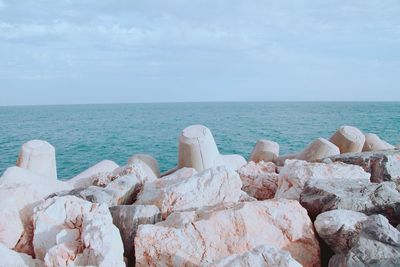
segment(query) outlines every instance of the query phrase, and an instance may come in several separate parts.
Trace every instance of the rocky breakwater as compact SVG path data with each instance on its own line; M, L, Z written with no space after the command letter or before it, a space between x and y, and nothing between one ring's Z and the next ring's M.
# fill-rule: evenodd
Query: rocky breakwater
M400 194L398 190L400 177L400 152L374 134L364 134L354 127L342 126L328 139L318 138L302 151L291 155L279 156L279 143L263 139L256 143L248 162L240 155L221 155L210 130L201 124L184 128L178 139L177 167L161 175L156 159L147 154L133 155L122 167L109 160L103 160L67 181L57 180L55 148L45 141L34 140L23 145L16 164L5 171L0 180L0 266L273 266L399 266L400 242Z

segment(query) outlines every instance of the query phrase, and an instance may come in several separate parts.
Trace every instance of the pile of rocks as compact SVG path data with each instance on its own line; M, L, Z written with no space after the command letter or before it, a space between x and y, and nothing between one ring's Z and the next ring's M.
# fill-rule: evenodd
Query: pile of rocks
M131 157L123 167L106 159L67 181L57 180L55 149L46 141L32 140L23 145L15 167L8 168L0 179L0 266L257 266L400 266L400 232L395 228L400 222L400 152L373 134L364 134L354 127L343 126L328 140L319 138L301 152L293 155L279 156L279 144L266 140L258 141L248 161L239 155L220 155L209 128L195 124L183 130L179 139L177 167L161 175L156 160L150 156L142 154Z

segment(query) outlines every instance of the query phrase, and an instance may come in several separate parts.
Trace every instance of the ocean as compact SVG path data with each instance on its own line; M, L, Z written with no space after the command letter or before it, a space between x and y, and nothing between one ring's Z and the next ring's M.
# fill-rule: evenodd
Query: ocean
M400 144L400 102L244 102L234 103L168 103L146 104L115 104L0 107L0 173L4 172L6 168L15 164L20 147L25 142L32 139L46 140L56 147L58 175L60 179L68 179L104 159L109 159L123 165L129 157L138 153L147 153L153 155L158 161L162 172L176 166L178 137L182 129L193 124L202 124L210 128L221 153L227 154L236 153L247 157L258 139L268 139L280 143L281 155L302 150L305 146L318 137L329 138L340 125L353 125L366 132L376 133L382 138L393 144Z

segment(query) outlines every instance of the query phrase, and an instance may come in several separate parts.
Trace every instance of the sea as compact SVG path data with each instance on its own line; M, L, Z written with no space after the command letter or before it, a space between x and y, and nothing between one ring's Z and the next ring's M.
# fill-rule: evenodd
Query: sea
M400 143L400 102L239 102L221 103L213 102L211 103L160 103L126 104L67 105L49 106L18 106L0 107L0 174L15 164L21 145L29 140L36 139L46 140L56 148L57 169L59 179L68 179L100 161L106 159L113 160L122 166L130 156L139 153L146 153L156 157L162 172L176 166L178 139L180 133L185 127L195 124L205 125L211 130L221 154L240 154L247 158L258 139L268 139L280 143L281 155L300 151L316 138L320 137L329 138L340 125L353 125L366 132L376 133L383 139L395 145Z

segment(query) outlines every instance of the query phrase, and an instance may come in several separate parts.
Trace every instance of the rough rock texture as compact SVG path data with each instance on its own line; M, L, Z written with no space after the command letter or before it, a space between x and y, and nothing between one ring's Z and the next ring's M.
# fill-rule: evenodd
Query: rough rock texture
M121 205L117 206L110 207L110 211L113 218L114 225L116 225L120 232L124 246L124 254L128 261L130 266L134 266L134 240L138 226L142 224L154 224L162 220L160 210L156 206L150 205Z
M0 210L1 214L0 219L0 242L4 244L9 248L14 248L25 230L29 231L31 223L31 218L33 207L43 200L48 195L58 191L71 189L71 187L67 184L49 177L40 176L28 170L18 167L9 167L0 179ZM31 253L28 248L20 247L17 251Z
M180 177L165 179L162 178L150 183L145 183L143 189L138 196L135 204L150 205L156 205L161 211L164 218L173 211L183 210L205 206L215 205L224 202L236 202L240 199L242 183L238 174L234 171L224 166L220 166L206 170L196 175L186 178L180 178Z
M109 173L113 171L117 168L119 167L115 162L108 160L104 160L91 167L74 177L67 181L68 183L72 185L73 188L85 188L91 186L95 177L101 175L101 173Z
M310 144L301 152L296 156L296 159L308 161L311 161L309 162L320 160L330 156L339 155L340 151L338 147L329 141L323 138L318 138L318 139L314 141Z
M344 154L340 156L329 158L333 161L338 161L350 164L358 165L371 174L371 182L391 181L396 182L399 186L400 182L400 150L396 149L395 150L379 151L374 152L352 153Z
M252 162L258 163L259 161L270 162L276 160L279 156L279 144L275 142L267 140L258 140L249 158L249 162L254 161Z
M341 126L336 132L329 140L331 142L337 146L340 150L340 153L359 152L361 152L363 148L365 140L365 137L363 133L358 129L354 127L350 126Z
M233 266L240 267L255 267L259 266L272 267L280 266L278 267L302 267L302 265L292 258L288 252L272 246L267 245L263 245L255 248L247 252L240 255L236 254L227 257L206 266L209 267L229 267Z
M390 149L394 149L394 146L393 146L389 144L385 141L381 139L380 138L378 135L372 133L369 133L365 134L365 141L364 146L362 151L364 152L373 151L377 151Z
M345 209L362 212L368 215L377 214L384 214L392 223L396 224L400 223L400 194L396 189L396 185L392 182L385 182L378 184L369 182L364 179L322 179L311 179L306 184L300 198L300 202L307 210L311 218L315 218L319 214L326 211L337 209Z
M326 243L336 254L347 253L355 243L357 241L363 222L369 217L362 213L354 211L348 210L339 209L325 212L318 215L314 223L315 228L318 234Z
M280 171L279 175L278 186L276 193L275 198L284 198L298 200L306 182L310 179L337 179L341 178L346 179L362 179L369 181L370 175L364 171L361 167L357 166L340 163L332 163L328 164L322 163L310 163L305 161L295 160L287 160L284 166Z
M143 154L137 154L128 159L128 160L127 164L129 165L134 163L137 159L143 161L146 165L150 167L156 177L160 177L160 171L157 160L153 157L151 155Z
M36 257L45 261L46 266L92 265L97 266L125 266L123 258L123 244L118 229L112 224L112 218L107 206L92 203L73 196L48 198L43 204L35 208L35 212L33 216L34 226L34 230L33 243Z
M45 264L41 261L36 259L32 259L32 257L26 254L17 252L8 248L2 244L0 242L0 267L41 267Z
M330 259L329 265L330 267L343 266L376 266L395 267L400 266L400 232L390 225L387 219L380 215L372 215L363 224L359 239L349 252L346 254L339 254Z
M140 225L135 239L136 259L136 266L181 266L204 265L216 261L233 254L241 254L261 245L272 245L291 253L292 257L304 266L320 266L320 248L314 232L313 226L307 214L306 210L301 207L297 201L283 200L268 200L237 203L227 203L195 211L177 212L172 213L166 220L155 225Z
M168 175L162 177L163 180L170 180L187 179L199 173L193 168L188 168L184 167L184 168L179 169Z
M252 197L261 200L270 199L274 197L277 189L279 175L276 173L277 169L275 164L271 162L267 162L261 161L257 163L251 161L246 165L239 169L238 172L242 181L243 185L242 189Z

